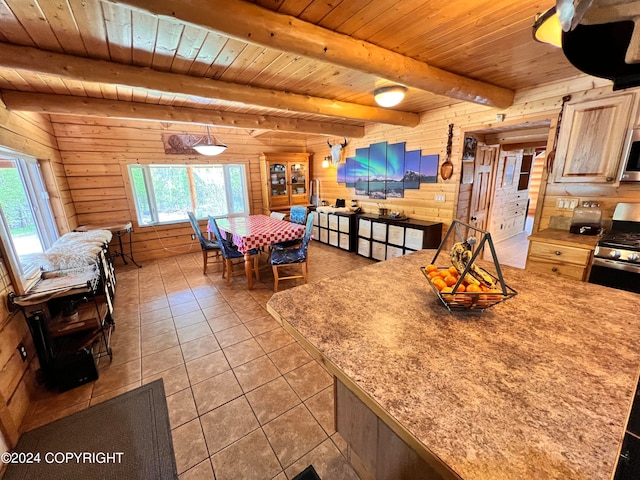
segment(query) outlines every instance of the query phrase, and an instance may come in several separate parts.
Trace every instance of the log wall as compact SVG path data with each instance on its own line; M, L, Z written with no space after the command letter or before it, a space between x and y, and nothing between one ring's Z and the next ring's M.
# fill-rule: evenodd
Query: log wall
M191 239L192 229L187 221L166 225L141 227L137 225L135 209L131 195L127 169L127 164L144 163L166 163L181 164L188 163L211 164L241 163L246 165L249 177L248 181L252 213L262 213L262 200L259 158L260 152L304 152L306 147L304 140L287 138L264 140L243 129L216 129L210 131L229 147L222 155L214 156L165 154L162 134L205 134L204 126L166 123L85 118L74 116L52 116L52 122L62 157L71 195L77 214L77 224L93 224L132 221L134 226L133 241L133 252L137 262L199 250L199 243Z
M460 103L424 113L418 126L413 128L375 124L366 127L366 136L361 139L351 139L344 151L344 158L355 156L355 149L367 147L371 144L385 141L389 143L406 142L406 151L420 149L423 155L436 154L440 155L440 165L445 159L448 128L449 123L454 123L454 131L451 160L454 165L453 177L445 181L439 175L437 184L421 184L420 190L407 190L403 199L377 200L354 196L354 190L336 182L336 167L323 169L319 160L313 164L313 177L322 180L321 196L331 204L338 198L356 199L365 212L377 213L378 204L392 211L404 211L407 216L422 220L441 221L447 226L457 215L463 140L465 133L508 125L517 125L529 121L551 120L554 125L562 103L561 98L570 93L574 100L593 98L612 94L610 82L592 77L581 76L569 82L552 83L535 89L517 92L513 107L501 110L488 108L466 103ZM596 187L588 185L553 185L548 187L542 205L540 221L534 226L534 230L547 228L552 215L571 215L571 211L558 211L555 206L558 196L576 196L583 200L598 200L604 204L605 214L610 216L616 203L622 201L640 202L640 182L615 186ZM326 137L318 137L308 141L307 150L315 153L315 158L320 159L329 154ZM435 194L445 194L445 202L435 202ZM498 122L495 116L499 113L505 114L504 122ZM330 138L332 144L343 139ZM640 92L640 88L629 91Z
M0 428L8 446L12 448L17 443L23 422L27 416L35 390L35 377L34 372L38 367L35 351L24 316L19 311L11 313L7 308L7 297L14 289L2 257L0 257ZM66 233L75 226L75 213L53 130L48 117L35 114L15 114L0 107L0 146L36 157L40 163L60 234ZM22 360L16 348L20 343L24 344L29 356L26 361Z

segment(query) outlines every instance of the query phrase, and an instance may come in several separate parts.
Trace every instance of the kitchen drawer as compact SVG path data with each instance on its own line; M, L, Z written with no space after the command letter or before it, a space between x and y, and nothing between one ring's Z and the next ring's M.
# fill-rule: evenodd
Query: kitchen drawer
M553 274L578 280L583 280L585 275L586 267L573 264L562 263L554 259L553 260L530 256L527 260L526 266L526 270L536 273Z
M530 244L529 256L534 257L552 260L559 262L585 266L589 263L591 252L590 250L554 244L538 242L535 241Z

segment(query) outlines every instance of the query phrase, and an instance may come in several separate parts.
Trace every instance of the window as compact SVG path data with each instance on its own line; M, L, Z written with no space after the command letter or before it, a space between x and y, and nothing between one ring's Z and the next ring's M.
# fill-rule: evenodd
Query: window
M30 261L30 254L44 252L58 238L58 234L39 166L36 159L12 152L0 148L0 236L4 250L5 260L11 274L11 279L18 294L24 293L39 277L40 271L38 265Z
M139 225L147 225L177 222L187 220L187 211L194 211L197 218L249 214L249 205L244 164L233 164L229 165L128 165Z

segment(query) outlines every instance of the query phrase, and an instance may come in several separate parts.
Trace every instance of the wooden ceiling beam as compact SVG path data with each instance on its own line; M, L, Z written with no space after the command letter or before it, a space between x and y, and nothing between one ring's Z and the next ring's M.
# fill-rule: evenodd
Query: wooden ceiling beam
M272 11L254 4L239 0L226 0L212 3L192 1L181 2L178 9L174 0L107 0L111 3L120 4L139 11L214 31L238 40L304 56L343 67L379 76L400 84L456 99L499 108L509 107L513 103L514 91L449 72L376 45L301 20L292 16Z
M41 113L154 121L176 123L190 123L249 129L257 129L275 131L360 138L364 137L364 127L338 124L331 122L319 122L290 118L223 112L214 110L167 106L124 101L97 99L93 98L21 92L4 90L1 95L3 100L9 110Z
M211 99L216 99L282 110L328 116L345 119L413 127L419 123L419 115L412 113L339 101L232 83L180 74L156 71L147 68L121 64L50 52L33 48L0 43L0 67L11 68L80 81L120 85L136 88L142 88L174 94L190 95Z

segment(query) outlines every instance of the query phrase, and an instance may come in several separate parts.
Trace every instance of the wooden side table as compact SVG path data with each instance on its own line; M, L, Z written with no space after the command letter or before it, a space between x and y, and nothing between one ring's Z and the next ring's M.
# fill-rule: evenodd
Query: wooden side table
M113 223L97 225L98 224L91 224L79 226L73 231L80 232L86 232L92 230L109 230L118 240L119 250L109 251L113 261L114 257L121 257L125 265L128 265L127 258L140 269L142 267L135 260L133 256L132 245L132 225L131 221L126 223ZM129 252L128 254L124 252L122 238L124 235L128 235L129 245Z

